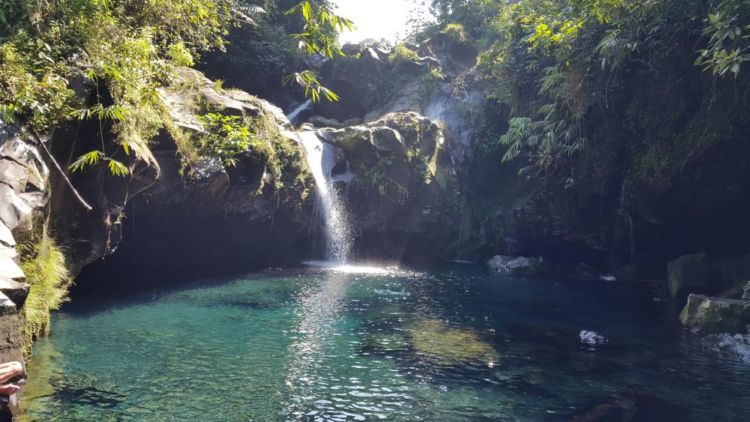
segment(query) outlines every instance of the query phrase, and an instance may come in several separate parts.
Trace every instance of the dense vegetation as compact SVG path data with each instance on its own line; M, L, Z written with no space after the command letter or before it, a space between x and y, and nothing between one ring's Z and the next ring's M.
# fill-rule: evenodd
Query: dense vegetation
M580 228L588 223L587 241L602 248L623 247L628 255L636 254L632 232L664 218L664 204L654 204L652 198L665 198L679 187L699 183L707 186L712 182L695 180L703 173L705 178L715 177L694 169L707 151L735 158L747 132L748 87L745 63L749 58L750 3L740 0L676 1L568 0L524 0L516 2L434 0L433 5L441 27L462 24L482 49L476 70L491 92L480 122L483 129L477 140L477 157L473 166L474 204L508 202L506 186L488 187L484 180L500 177L498 162L503 161L521 167L521 175L529 189L538 192L543 214L561 216ZM626 227L617 227L619 235L603 227L601 215ZM601 234L602 240L592 240L592 231L610 231Z
M229 0L133 1L89 0L52 2L27 0L2 3L0 7L0 52L2 59L0 66L0 117L7 121L17 118L34 131L41 133L57 128L67 120L97 118L116 136L112 145L106 145L103 133L101 149L82 155L70 168L76 170L105 161L114 175L125 176L131 171L123 163L121 157L133 153L140 160L152 160L148 145L165 123L157 88L175 78L174 69L178 66L192 66L202 52L225 49L230 27L244 25L257 31L255 18L267 13L258 3ZM278 45L268 45L266 55L300 54L293 46L297 40L307 54L321 53L331 57L340 52L335 43L335 33L351 26L350 22L335 15L327 4L303 1L286 12L300 16L295 33L288 33ZM322 94L333 100L336 96L321 85L310 71L301 71L291 75L291 79L301 84L314 99ZM91 90L93 98L87 98L75 89ZM263 2L263 6L279 9L280 5L275 2Z
M743 1L661 1L575 0L569 1L527 0L506 5L484 0L466 1L434 0L434 6L442 23L459 23L470 29L486 48L480 59L481 71L492 83L495 100L511 108L510 130L501 139L509 148L505 159L512 159L522 155L529 158L537 175L557 175L573 170L565 162L590 144L625 141L603 139L595 134L594 119L605 114L609 125L617 118L612 112L620 113L618 125L627 126L626 120L647 120L648 114L630 115L635 96L646 88L653 97L655 110L662 110L661 99L672 99L657 94L672 92L681 79L705 80L702 70L719 77L705 94L714 95L724 89L739 89L736 101L742 101L745 85L741 77L742 65L749 57L750 5ZM639 138L632 128L622 127L630 140ZM733 107L722 115L727 119L742 109ZM619 132L610 126L608 135ZM715 128L726 126L716 122ZM631 145L637 149L647 146Z

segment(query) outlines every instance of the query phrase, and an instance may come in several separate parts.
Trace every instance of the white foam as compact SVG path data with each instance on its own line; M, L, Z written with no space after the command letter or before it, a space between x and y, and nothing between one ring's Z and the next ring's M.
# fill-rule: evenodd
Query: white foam
M718 352L727 353L738 358L744 362L750 363L750 334L739 334L733 335L725 333L721 334L708 336L703 340L709 343L712 349Z
M610 341L607 338L601 335L594 331L582 330L579 334L579 336L581 343L591 346L598 346L606 344Z
M365 274L386 275L394 273L398 271L398 267L383 267L373 266L347 265L342 265L329 261L306 261L302 263L307 266L328 270L333 272L349 274Z

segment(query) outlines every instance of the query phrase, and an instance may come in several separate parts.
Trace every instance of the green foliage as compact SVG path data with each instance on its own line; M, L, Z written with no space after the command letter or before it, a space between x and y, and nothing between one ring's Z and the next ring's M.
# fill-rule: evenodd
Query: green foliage
M174 67L192 65L200 52L225 48L225 37L235 15L252 25L259 12L249 7L254 3L235 0L150 0L145 2L86 0L51 2L40 0L14 0L0 4L0 118L5 122L18 121L40 133L51 131L71 119L100 119L101 148L78 157L70 168L78 172L90 165L106 164L112 175L126 176L131 172L123 160L112 157L132 156L137 160L156 163L148 146L165 124L165 114L157 90L175 76ZM309 54L322 54L332 57L341 53L335 38L339 31L352 28L351 22L336 15L327 2L303 1L288 12L299 12L305 24L295 36ZM289 80L299 83L315 101L322 97L335 102L337 95L321 85L314 73L305 71L293 75ZM85 104L71 87L73 80L96 94L94 100ZM112 140L104 131L112 132Z
M248 152L253 145L257 143L256 139L241 116L230 116L217 113L208 113L199 117L199 121L203 126L204 133L198 136L197 144L198 152L204 156L215 156L221 159L224 165L230 167L236 165L237 156L243 153Z
M336 93L325 87L321 84L316 73L309 70L303 70L303 71L290 74L285 78L284 83L288 84L292 82L304 88L305 92L305 96L311 98L314 103L316 103L323 97L332 102L339 100L339 96Z
M587 132L594 130L588 119L605 114L613 102L628 100L628 94L644 89L642 84L627 85L625 74L629 81L658 79L668 82L678 72L686 72L698 80L700 74L682 66L685 58L698 56L697 64L717 75L732 74L738 76L743 62L747 60L747 9L749 2L742 0L718 0L707 3L698 1L626 2L619 0L577 0L565 3L548 0L525 0L503 6L484 28L485 39L494 38L493 42L480 57L480 70L495 88L490 99L506 104L511 113L507 131L498 138L507 149L503 160L523 159L528 165L523 169L528 175L570 183L577 156L587 148L605 148L599 143L594 143ZM607 116L611 123L628 126L621 116ZM599 142L615 143L616 136ZM707 16L702 26L697 16ZM707 48L697 48L703 42Z
M308 0L301 2L286 12L288 15L298 13L303 17L305 24L301 32L292 35L298 41L300 49L304 49L308 55L320 54L332 60L336 56L346 56L338 44L337 35L346 30L354 30L353 22L336 14L328 3L316 5ZM338 101L339 97L332 91L322 86L314 72L306 69L286 77L285 83L294 82L305 89L305 96L311 98L313 102L319 101L321 95L329 101Z
M26 277L26 282L31 286L29 294L22 312L24 343L26 353L30 352L31 342L35 339L48 335L50 331L50 312L56 310L66 301L68 288L72 282L72 278L68 272L64 255L53 239L43 230L39 236L22 243L18 247L22 261L21 267Z
M499 12L502 7L504 2L493 0L432 0L432 9L439 23L459 23L471 31L474 36L480 35L484 28Z
M699 50L699 56L695 63L717 76L723 76L730 73L737 77L740 73L742 64L750 59L750 1L742 0L721 0L713 3L714 11L708 15L703 33L708 39L708 45L704 48Z
M337 40L338 33L348 30L354 30L353 22L343 17L337 15L328 4L314 5L310 0L306 0L301 2L286 13L291 14L297 13L301 14L305 21L305 25L301 33L294 34L294 38L298 40L301 48L304 48L308 55L321 54L331 59L336 55L341 56L345 55L338 45Z
M398 44L393 50L389 57L389 62L395 66L399 66L404 64L417 62L419 60L419 56L416 51L413 50L404 44Z
M448 23L441 31L441 33L454 43L458 45L466 45L471 43L471 37L464 26L459 23Z
M191 64L199 51L224 47L223 37L230 22L233 0L153 0L146 2L87 0L59 2L24 0L3 3L0 31L2 62L0 66L0 105L4 120L16 119L41 133L54 129L71 118L104 120L115 138L110 145L105 145L103 132L100 159L94 159L98 154L84 154L72 166L78 170L87 165L105 162L113 175L125 175L130 172L123 163L111 158L119 153L131 155L140 160L153 161L148 144L162 126L159 100L155 89L171 77L173 66ZM71 80L77 80L97 93L93 103L83 104L70 85Z

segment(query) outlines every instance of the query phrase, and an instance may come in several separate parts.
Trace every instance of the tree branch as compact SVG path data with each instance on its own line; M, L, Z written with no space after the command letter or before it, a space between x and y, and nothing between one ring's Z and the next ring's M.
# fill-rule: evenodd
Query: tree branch
M55 167L80 204L88 211L92 211L93 207L86 201L74 186L71 181L68 177L63 169L54 157L51 152L46 145L39 135L32 129L30 129L30 133L31 133L33 137L35 142L40 145L43 150L44 150Z

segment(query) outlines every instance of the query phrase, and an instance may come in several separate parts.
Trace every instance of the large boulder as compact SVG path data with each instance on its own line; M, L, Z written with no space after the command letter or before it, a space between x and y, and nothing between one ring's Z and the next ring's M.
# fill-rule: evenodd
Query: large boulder
M668 285L670 296L676 300L683 300L689 293L712 293L713 287L711 284L711 273L712 267L710 258L705 254L697 254L693 255L685 255L673 261L669 262L667 269L668 277Z
M543 258L515 257L498 255L490 259L487 264L491 271L497 274L530 275L540 275L548 272L548 268Z
M228 214L245 214L254 219L266 219L274 216L280 196L292 196L299 201L309 182L309 177L297 136L282 110L266 101L239 90L222 88L195 69L181 68L176 70L180 80L158 90L172 120L166 133L159 137L155 156L164 173L157 183L138 200L148 204L148 212L213 216L224 216ZM226 165L219 157L207 155L195 148L196 141L207 134L201 122L201 115L209 112L240 117L252 128L255 144L245 152L236 156L233 165Z
M227 272L245 271L271 265L278 266L297 264L309 250L313 213L311 195L312 181L297 134L280 108L240 90L223 88L194 69L177 69L178 78L158 91L171 117L152 149L162 173L154 185L131 201L123 232L126 237L115 254L104 263L92 264L77 282L78 288L136 288L172 280L215 275L218 267ZM231 116L236 123L247 128L252 138L251 146L228 159L214 154L215 149L203 147L208 135L204 117L210 113ZM101 279L108 280L109 287L101 287Z
M702 335L708 334L727 333L734 334L747 332L750 321L750 301L710 297L692 294L688 298L687 304L681 312L680 319L683 325Z
M445 150L446 134L439 123L416 113L393 113L373 122L339 129L325 128L318 131L322 140L339 148L341 152L340 162L333 167L334 180L348 180L346 188L347 203L358 237L358 251L370 257L398 260L402 259L441 258L452 247L457 227L458 182L453 162Z

